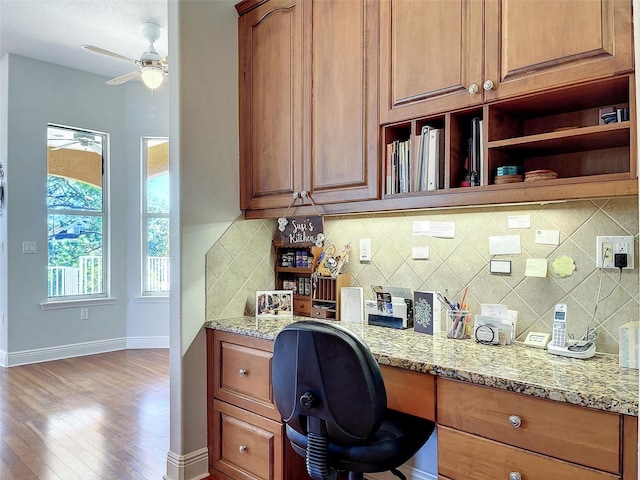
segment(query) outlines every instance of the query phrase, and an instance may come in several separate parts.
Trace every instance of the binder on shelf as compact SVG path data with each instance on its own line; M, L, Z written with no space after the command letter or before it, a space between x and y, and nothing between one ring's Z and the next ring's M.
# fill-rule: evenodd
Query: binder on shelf
M444 166L441 157L443 150L442 139L443 141L442 129L436 129L434 128L429 131L429 150L427 160L428 181L426 191L432 191L440 188L441 171Z
M420 166L419 184L416 191L426 191L428 183L428 167L427 160L429 152L429 148L430 136L429 132L432 130L432 126L424 125L421 130L421 146L419 162Z
M472 118L471 133L470 150L469 154L470 160L470 186L480 186L480 153L481 149L480 130L480 118L477 117Z

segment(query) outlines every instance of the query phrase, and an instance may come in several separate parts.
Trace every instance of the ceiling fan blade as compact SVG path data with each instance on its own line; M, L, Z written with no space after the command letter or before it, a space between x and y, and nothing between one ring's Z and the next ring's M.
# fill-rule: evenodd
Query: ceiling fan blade
M106 84L109 85L118 85L122 84L139 76L140 75L140 71L134 71L129 73L128 73L112 79L107 81Z
M124 60L130 62L137 63L138 61L129 57L98 47L91 45L82 45L82 47L93 52L106 55Z
M53 150L58 150L66 148L78 143L80 143L77 141L72 141L58 146L52 149Z

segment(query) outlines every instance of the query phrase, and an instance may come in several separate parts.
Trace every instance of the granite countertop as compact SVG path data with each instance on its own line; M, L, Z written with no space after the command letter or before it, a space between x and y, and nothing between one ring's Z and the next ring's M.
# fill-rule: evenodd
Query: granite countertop
M471 340L459 340L447 339L445 333L433 336L415 332L411 329L403 330L345 322L338 323L360 336L370 348L379 363L521 393L533 396L616 413L638 416L639 377L637 370L619 367L617 355L598 354L587 360L573 359L552 355L543 350L526 347L519 344L504 346L486 346ZM273 340L280 330L293 321L311 319L304 317L258 319L246 316L205 322L205 327L264 339Z

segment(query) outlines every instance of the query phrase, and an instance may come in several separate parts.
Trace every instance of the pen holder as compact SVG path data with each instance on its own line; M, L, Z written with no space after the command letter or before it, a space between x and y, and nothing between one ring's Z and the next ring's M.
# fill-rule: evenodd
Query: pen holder
M459 339L467 339L471 338L472 326L470 313L465 310L447 310L447 327L446 332L448 338Z

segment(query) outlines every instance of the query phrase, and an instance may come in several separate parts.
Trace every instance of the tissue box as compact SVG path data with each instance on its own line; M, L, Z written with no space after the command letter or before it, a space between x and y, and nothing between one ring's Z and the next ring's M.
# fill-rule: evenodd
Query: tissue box
M627 367L636 369L640 368L639 354L640 342L640 321L631 321L620 326L619 333L619 367Z

